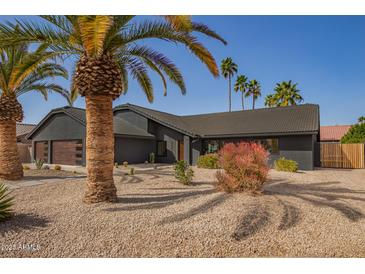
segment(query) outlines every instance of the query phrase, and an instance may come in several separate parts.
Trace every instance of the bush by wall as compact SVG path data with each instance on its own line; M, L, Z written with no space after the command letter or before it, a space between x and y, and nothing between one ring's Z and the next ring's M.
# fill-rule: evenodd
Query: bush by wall
M179 180L179 182L185 185L189 185L193 182L192 181L194 174L194 172L187 162L183 160L180 160L182 161L178 161L174 166L175 176L175 178Z
M265 182L266 181L269 169L268 164L268 153L261 144L242 142L238 144L231 143L225 144L219 152L219 166L225 171L218 171L216 175L218 181L217 185L219 189L228 192L243 192L260 193Z
M341 139L341 143L345 144L354 143L364 143L365 141L365 123L361 123L359 124L353 125L349 130Z
M214 153L210 153L212 154L201 155L198 159L197 163L197 167L202 168L213 169L217 169L219 168L218 163L218 154Z
M274 164L275 170L280 171L292 172L296 172L298 169L298 164L296 161L287 159L283 157L279 158L280 159L275 160Z

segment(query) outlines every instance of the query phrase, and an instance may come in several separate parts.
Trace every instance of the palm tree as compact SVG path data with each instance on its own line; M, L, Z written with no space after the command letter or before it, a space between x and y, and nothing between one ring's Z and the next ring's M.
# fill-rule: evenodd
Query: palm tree
M227 79L228 77L228 82L229 88L228 86L229 98L229 112L231 112L231 79L236 72L237 74L237 65L233 62L232 58L228 57L221 61L221 72L224 77L225 78Z
M283 106L296 105L301 102L303 101L303 97L300 95L300 91L297 87L297 83L293 84L291 80L287 82L284 81L280 83L277 83L275 88L275 92L272 96L271 106Z
M248 78L244 75L239 75L236 80L234 87L234 89L236 92L240 91L241 93L242 108L244 111L244 98L246 91L247 93L248 88L248 84L247 82Z
M78 96L77 90L73 89L72 88L71 92L66 95L66 99L69 106L72 107L74 106L74 102L77 100Z
M67 97L67 91L57 85L46 81L50 77L60 76L66 78L68 77L67 71L59 65L47 61L54 57L54 53L47 50L44 46L40 46L34 51L30 52L26 44L22 43L16 46L4 47L0 52L0 178L8 180L17 180L23 178L23 170L18 153L16 139L16 122L21 122L23 119L23 112L22 107L17 98L26 93L33 91L39 92L47 99L48 92L54 91Z
M251 80L248 85L248 89L246 93L246 97L252 96L253 103L252 108L253 109L255 109L255 102L258 97L261 96L261 87L257 80Z
M189 16L164 16L165 20L149 19L139 23L130 21L136 16L42 16L49 24L40 24L17 21L18 26L10 24L0 26L0 47L5 44L13 44L22 41L29 41L49 45L50 49L62 56L73 56L77 58L77 63L72 85L79 95L85 97L86 103L87 134L86 139L86 155L88 176L84 202L116 201L116 190L113 179L114 143L112 101L128 90L128 74L136 80L145 94L149 102L153 102L153 85L148 73L148 69L157 73L161 79L166 91L166 77L180 88L181 92L185 95L186 89L183 77L178 68L167 57L147 46L146 41L153 38L185 45L190 51L194 55L205 64L214 77L219 77L219 71L214 58L193 33L198 32L226 43L221 37L207 26L203 24L193 22ZM138 42L145 42L141 46Z
M365 116L360 116L358 119L358 123L365 123Z
M276 103L276 99L274 94L270 94L266 96L265 99L265 106L272 107L274 107Z

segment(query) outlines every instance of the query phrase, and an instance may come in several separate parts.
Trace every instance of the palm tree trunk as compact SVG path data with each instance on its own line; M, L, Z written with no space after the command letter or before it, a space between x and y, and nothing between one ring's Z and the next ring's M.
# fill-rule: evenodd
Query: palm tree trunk
M84 202L89 203L103 202L104 201L111 202L116 201L116 188L113 181L114 145L113 115L112 106L112 97L107 95L86 95L86 113L87 125L86 148L87 170L88 174L87 181L87 189L84 198Z
M16 132L16 121L12 120L0 120L0 178L7 180L20 180L23 176L23 168L19 157L17 145Z
M242 106L242 110L244 110L244 94L242 91L241 93Z
M231 77L229 74L229 112L231 112Z
M255 109L255 96L253 95L252 99L253 97L253 109Z

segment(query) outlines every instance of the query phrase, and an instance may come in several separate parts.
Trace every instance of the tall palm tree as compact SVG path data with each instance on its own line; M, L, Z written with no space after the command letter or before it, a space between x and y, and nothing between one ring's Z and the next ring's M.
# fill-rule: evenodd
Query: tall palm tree
M284 106L295 105L303 101L303 97L301 96L300 91L297 87L297 83L293 84L291 80L287 82L284 81L276 84L275 91L271 98L271 106Z
M11 180L17 180L23 177L23 172L18 153L16 139L16 122L21 122L23 119L23 112L22 107L17 98L26 93L33 91L39 92L47 99L48 92L54 91L67 97L67 91L61 87L48 81L48 78L59 76L66 78L68 77L67 71L61 66L49 61L49 59L54 57L54 53L47 50L45 46L40 46L34 51L29 51L27 44L21 43L20 45L5 47L0 50L0 178Z
M365 123L365 116L360 116L358 119L358 123Z
M257 98L261 96L261 87L258 81L256 80L251 80L248 85L248 89L246 93L246 97L252 96L252 109L255 109L255 102L257 99Z
M224 77L225 78L227 79L228 77L228 83L229 101L229 112L231 112L231 80L234 74L237 73L237 65L233 62L232 58L228 57L221 61L221 72Z
M76 68L72 83L77 92L86 99L86 115L87 123L86 152L88 177L84 201L88 203L116 200L116 190L113 179L114 143L112 101L128 90L128 74L139 83L149 102L153 101L153 86L147 70L149 69L157 73L161 79L166 91L166 77L180 88L181 92L185 95L186 89L183 77L178 68L164 55L147 46L147 40L153 38L185 45L190 51L194 55L205 64L214 77L219 77L219 71L213 56L193 34L198 32L226 43L220 36L204 24L193 22L189 16L164 16L165 20L155 19L149 19L139 23L131 21L135 16L41 16L49 23L40 24L17 21L18 26L9 24L0 26L0 45L17 43L21 41L28 41L46 44L55 52L63 56L73 56L77 58ZM138 42L145 42L141 46Z
M237 93L239 91L241 92L241 96L242 108L244 111L244 97L248 89L248 78L244 75L239 75L236 80L234 87L234 89Z

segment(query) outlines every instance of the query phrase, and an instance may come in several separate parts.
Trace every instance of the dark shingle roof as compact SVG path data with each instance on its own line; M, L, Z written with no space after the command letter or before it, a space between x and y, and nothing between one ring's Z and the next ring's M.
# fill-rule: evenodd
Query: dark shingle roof
M119 117L114 117L114 133L119 135L123 135L139 137L154 138L154 135L153 135L149 133L145 130L141 128L135 126L130 123L124 119Z
M217 113L183 116L179 116L142 107L130 104L126 104L115 107L115 110L122 109L130 109L160 123L192 136L210 137L219 136L246 136L281 135L314 133L319 131L319 106L312 104L306 104L294 106L270 108L264 108L260 109Z
M217 113L181 116L171 114L142 107L130 104L124 104L114 108L114 111L126 109L131 110L141 115L192 137L215 137L254 136L287 135L319 133L319 106L312 104L306 104L294 106L270 108L264 108L260 109ZM114 126L115 134L153 138L150 133L133 125L120 117L114 119ZM28 136L30 137L50 115L61 112L65 113L81 123L82 125L86 125L86 114L84 109L69 107L65 107L52 110L33 130Z
M286 134L284 135L314 132L319 132L319 105L305 104L304 105L270 108L265 108L253 110L238 111L197 115L183 116L184 122L189 125L190 129L197 134L204 137L217 136L244 136Z

